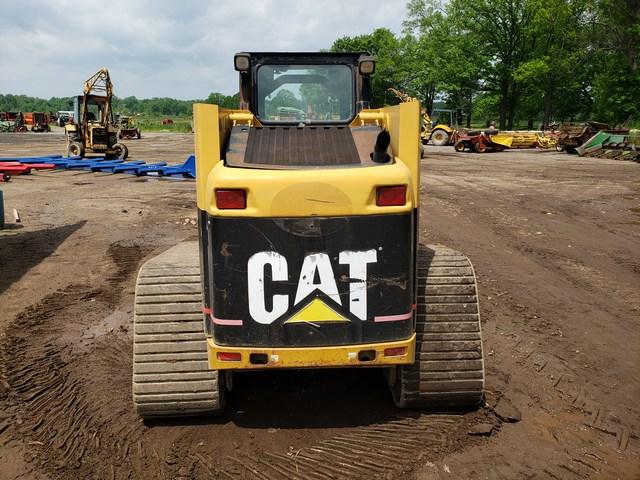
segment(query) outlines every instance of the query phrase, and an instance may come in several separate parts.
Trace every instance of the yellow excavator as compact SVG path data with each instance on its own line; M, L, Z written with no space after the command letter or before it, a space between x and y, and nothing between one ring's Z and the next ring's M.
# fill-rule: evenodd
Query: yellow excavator
M426 145L430 140L435 146L440 146L452 144L452 140L454 135L455 129L446 124L437 124L432 127L431 116L424 110L421 116L421 127L420 136L422 143ZM402 102L418 101L417 99L395 88L391 87L386 90L392 93Z
M102 68L84 82L83 95L74 97L73 121L65 125L65 134L67 145L67 156L73 156L84 157L87 152L103 154L108 158L126 159L128 155L128 148L123 144L118 142L118 126L115 122L112 107L113 88L108 69Z
M446 410L477 405L483 399L484 371L477 288L473 266L463 254L441 245L423 245L420 241L420 103L413 100L389 107L370 110L370 78L375 72L375 60L365 53L239 53L233 59L240 78L240 109L230 110L207 104L194 104L197 208L200 240L181 243L145 262L138 274L135 291L133 350L133 403L140 417L149 417L219 413L224 409L226 392L233 388L233 377L246 371L344 367L380 369L387 380L394 403L401 408L421 407Z

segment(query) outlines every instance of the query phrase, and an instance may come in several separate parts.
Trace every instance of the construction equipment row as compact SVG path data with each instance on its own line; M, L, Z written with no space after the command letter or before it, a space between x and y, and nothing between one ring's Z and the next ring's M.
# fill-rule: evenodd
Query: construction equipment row
M49 125L50 121L50 116L43 112L0 112L0 131L7 132L25 132L30 129L33 132L48 132L52 130Z
M631 161L640 163L640 130L631 130L624 134L601 131L594 135L581 145L575 149L578 155L588 157L602 158Z
M108 69L102 68L84 82L83 94L73 98L74 107L72 112L60 111L60 117L65 119L64 123L59 126L64 126L68 155L84 157L85 152L101 153L109 157L126 159L128 152L127 146L118 142L119 139L138 139L142 136L133 116L115 115L112 108L113 88ZM49 115L43 112L0 112L0 131L9 132L25 132L30 125L32 132L47 132L52 131L48 123L54 123L54 119Z

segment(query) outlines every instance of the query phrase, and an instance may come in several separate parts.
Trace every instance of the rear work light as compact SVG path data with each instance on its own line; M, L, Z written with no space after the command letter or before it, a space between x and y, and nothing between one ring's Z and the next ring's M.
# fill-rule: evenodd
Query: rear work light
M376 202L377 206L401 206L406 204L406 193L407 189L406 185L401 185L399 186L392 186L378 187L376 191Z
M246 209L246 191L241 189L215 189L216 205L218 209Z

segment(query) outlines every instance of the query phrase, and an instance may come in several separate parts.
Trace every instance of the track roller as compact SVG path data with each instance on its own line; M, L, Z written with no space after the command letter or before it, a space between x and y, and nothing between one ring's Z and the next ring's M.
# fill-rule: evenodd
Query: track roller
M475 273L469 260L463 254L442 246L419 246L417 265L418 300L416 311L416 356L414 364L400 366L387 372L395 404L402 409L418 407L436 410L449 410L476 406L482 401L484 388L484 366L482 350L481 331Z
M145 263L139 272L136 284L135 299L133 351L133 400L137 413L143 417L199 415L221 413L224 407L224 388L221 376L216 370L209 370L203 321L198 242L184 242Z

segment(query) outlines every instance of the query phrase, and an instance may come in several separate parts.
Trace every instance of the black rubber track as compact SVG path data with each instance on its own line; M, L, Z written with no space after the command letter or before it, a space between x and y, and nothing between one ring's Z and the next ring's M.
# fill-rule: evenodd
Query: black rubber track
M203 324L198 242L184 242L145 263L140 270L136 284L134 323L133 368L133 400L137 413L143 417L198 415L220 413L224 406L224 390L217 371L209 369L205 335Z
M392 391L396 404L402 408L418 407L439 410L447 410L472 407L482 402L484 389L484 369L479 311L475 273L469 260L462 254L446 247L421 245L418 254L418 301L416 307L416 363L400 367L391 375Z

